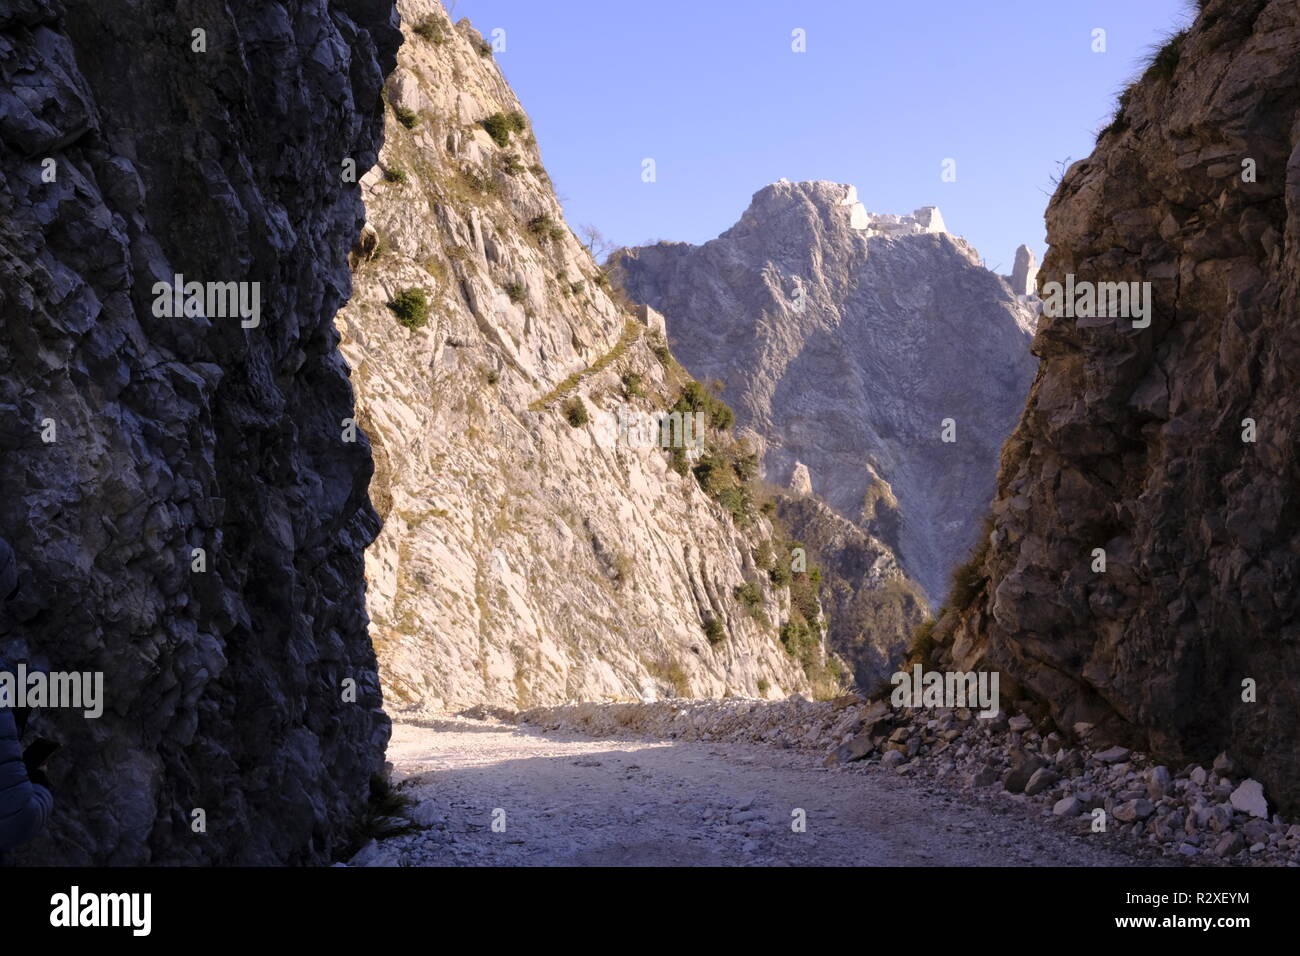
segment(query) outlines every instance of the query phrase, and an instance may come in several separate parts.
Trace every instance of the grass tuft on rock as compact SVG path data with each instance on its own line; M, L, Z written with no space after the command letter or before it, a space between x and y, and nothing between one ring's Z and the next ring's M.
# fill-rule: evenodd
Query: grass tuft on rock
M424 290L420 288L408 288L400 292L388 304L388 308L393 311L400 323L409 329L413 330L424 327L427 323L429 310L427 296Z

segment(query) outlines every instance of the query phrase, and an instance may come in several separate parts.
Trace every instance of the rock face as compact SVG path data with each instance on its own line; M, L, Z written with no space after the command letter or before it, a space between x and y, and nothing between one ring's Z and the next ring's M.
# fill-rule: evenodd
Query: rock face
M1195 23L1127 94L1092 156L1069 169L1048 210L1050 250L1039 281L1150 281L1154 302L1149 328L1125 318L1043 317L1033 346L1042 361L1022 419L1003 451L990 547L980 563L984 581L940 629L950 635L949 657L960 666L998 667L1066 728L1078 720L1178 765L1226 750L1285 810L1300 807L1300 718L1293 680L1300 669L1300 463L1294 446L1300 425L1300 161L1300 8L1285 0L1210 0Z
M467 20L453 25L436 2L399 2L408 38L387 89L393 108L380 167L365 180L366 204L379 251L359 249L354 298L338 320L378 465L372 494L386 521L367 558L370 613L390 703L397 706L538 705L567 701L677 696L776 695L811 689L806 674L776 638L790 613L789 591L773 586L753 552L773 531L760 515L742 530L687 469L687 460L653 446L633 417L665 411L688 381L666 349L659 315L615 302L599 269L565 224L522 108ZM401 325L389 304L410 288L426 293L428 321Z
M702 246L666 243L616 253L614 276L630 296L663 312L675 351L693 376L723 381L739 422L764 437L764 474L784 486L797 460L808 465L819 493L836 510L896 548L903 566L937 604L946 591L948 574L976 541L978 521L993 492L998 448L1015 423L1034 369L1028 346L1034 316L1001 278L981 267L977 254L965 241L947 233L938 210L928 206L909 216L872 215L863 207L854 188L833 182L780 182L760 190L736 226ZM885 527L865 513L883 499L898 502ZM953 421L955 442L944 442L945 419Z
M1029 296L1036 294L1036 283L1038 272L1038 267L1035 256L1026 244L1017 248L1010 284L1014 293L1019 296Z
M391 3L241 0L188 4L186 16L130 0L0 2L0 511L0 533L16 554L17 593L0 611L0 655L56 670L102 673L104 712L90 720L78 709L39 710L29 730L63 744L47 765L57 805L47 831L13 860L49 864L322 863L344 849L389 735L364 611L362 551L379 526L366 494L372 468L368 444L340 438L354 403L331 319L351 289L346 257L363 219L359 188L339 181L345 157L364 171L374 162L382 130L379 91L400 39ZM257 325L201 308L175 318L158 315L155 285L179 274L198 282L261 283ZM195 833L196 809L204 812L207 832Z
M777 515L792 537L803 544L822 576L820 599L829 617L828 640L833 650L851 666L857 686L871 691L896 670L906 651L913 631L926 617L927 608L924 595L898 564L896 555L887 545L813 496L790 495L777 497Z

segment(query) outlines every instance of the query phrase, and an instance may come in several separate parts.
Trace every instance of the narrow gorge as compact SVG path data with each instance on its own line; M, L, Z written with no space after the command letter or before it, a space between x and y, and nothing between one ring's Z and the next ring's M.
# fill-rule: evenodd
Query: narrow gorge
M436 0L0 0L0 665L102 679L100 707L1 705L0 798L48 789L54 808L33 840L0 846L6 866L409 867L496 865L1300 866L1300 656L1300 466L1293 437L1300 422L1300 7L1292 0L1202 0L1127 86L1089 157L1065 168L1045 213L1049 250L1040 268L1026 243L1002 275L921 196L896 211L833 163L806 179L749 182L717 238L601 249L592 232L572 229L500 39ZM1062 306L1059 292L1121 284L1125 310ZM990 700L922 696L922 674L977 686Z

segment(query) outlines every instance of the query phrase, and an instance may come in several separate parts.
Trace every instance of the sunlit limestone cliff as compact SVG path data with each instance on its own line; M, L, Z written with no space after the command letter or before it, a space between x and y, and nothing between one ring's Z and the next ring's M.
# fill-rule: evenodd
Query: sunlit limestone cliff
M379 167L363 183L370 220L355 253L355 296L337 320L377 462L372 494L386 524L367 557L372 632L393 707L436 707L483 703L524 706L556 702L691 695L778 696L834 683L815 632L799 627L817 601L781 572L791 559L745 481L752 461L725 431L727 412L691 382L667 351L659 316L617 301L590 254L566 226L526 114L499 71L490 47L466 20L453 25L438 3L400 2L407 42L387 86L388 132ZM666 450L627 434L633 417L699 407L707 448Z

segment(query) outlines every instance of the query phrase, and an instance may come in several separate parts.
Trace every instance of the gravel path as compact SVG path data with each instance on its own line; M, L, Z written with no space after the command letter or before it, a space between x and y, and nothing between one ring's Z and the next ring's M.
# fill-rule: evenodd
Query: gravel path
M595 739L561 731L546 733L508 723L448 718L396 725L388 753L402 792L416 800L407 813L421 829L372 843L352 862L363 865L937 865L1134 865L1137 861L1094 839L1065 832L1032 810L1008 801L973 802L964 794L904 779L883 770L826 770L813 753L753 744ZM493 813L504 810L504 832L493 832ZM806 814L806 831L795 833L796 809Z

